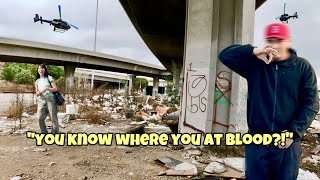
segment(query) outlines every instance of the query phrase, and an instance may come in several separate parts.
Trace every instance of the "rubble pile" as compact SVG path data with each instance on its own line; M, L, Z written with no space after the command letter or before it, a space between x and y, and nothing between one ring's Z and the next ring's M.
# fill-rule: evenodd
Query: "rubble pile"
M133 126L140 125L144 125L144 132L149 133L170 133L173 131L177 132L179 115L181 114L177 106L172 107L168 107L162 104L168 97L165 95L160 95L155 97L138 95L140 96L127 96L119 95L105 94L103 95L97 95L90 98L85 99L83 103L79 102L80 118L87 120L93 124L97 124L110 125L110 121L124 121ZM65 117L61 119L67 119ZM61 121L66 122L66 120Z

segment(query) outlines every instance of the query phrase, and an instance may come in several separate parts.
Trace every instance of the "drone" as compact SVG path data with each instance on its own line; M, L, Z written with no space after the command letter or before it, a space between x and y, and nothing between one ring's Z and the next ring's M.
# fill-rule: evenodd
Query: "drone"
M286 3L284 3L284 14L283 14L275 19L281 19L279 20L283 23L288 23L288 20L291 18L295 19L293 18L298 18L298 15L296 11L292 16L291 16L286 13Z
M60 19L47 20L43 19L42 18L42 17L37 14L35 14L34 22L36 22L40 21L42 25L43 23L44 22L49 23L49 24L54 26L54 27L53 31L57 32L61 32L62 33L68 30L72 27L76 29L80 29L79 28L67 22L62 20L61 15L61 7L62 6L58 5Z

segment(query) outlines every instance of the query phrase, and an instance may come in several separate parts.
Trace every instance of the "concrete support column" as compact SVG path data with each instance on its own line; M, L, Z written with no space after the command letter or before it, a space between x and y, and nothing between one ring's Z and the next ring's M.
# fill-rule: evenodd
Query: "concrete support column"
M66 93L70 93L74 85L74 78L75 68L77 68L73 65L68 64L64 66L65 78L65 85Z
M179 123L179 131L182 133L205 133L235 131L246 131L241 129L247 120L242 115L243 107L241 110L239 104L243 105L243 99L240 94L240 85L242 85L240 77L225 66L218 60L218 54L224 48L235 43L252 43L254 24L255 0L235 0L231 1L213 0L187 0L187 7L186 29L185 42L184 65L184 78L181 108L181 115Z
M157 95L158 95L159 83L159 76L154 76L153 79L153 88L152 95L153 97Z
M129 95L132 95L133 85L133 78L136 77L132 74L128 75L129 77Z

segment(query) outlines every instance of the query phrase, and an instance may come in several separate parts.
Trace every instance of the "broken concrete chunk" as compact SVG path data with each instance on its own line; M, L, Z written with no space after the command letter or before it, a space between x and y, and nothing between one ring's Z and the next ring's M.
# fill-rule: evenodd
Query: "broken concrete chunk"
M201 155L201 151L199 150L188 150L187 152L192 155L196 155L197 156Z
M302 169L299 169L299 173L297 179L298 180L319 180L319 179L316 174L307 170L306 171Z
M208 173L214 174L221 173L227 171L226 167L222 164L218 162L211 162L205 169L204 171Z
M47 148L37 147L35 147L30 150L33 152L46 152L47 150Z
M244 172L245 163L245 159L243 158L237 157L233 157L235 158L224 158L223 160L226 165L237 170L241 172Z
M179 164L173 168L173 170L183 172L189 172L191 173L187 175L197 175L197 167L194 165L190 163L184 162L180 164Z
M163 157L162 157L155 160L155 162L163 166L168 168L172 168L178 165L179 164L183 163L183 162L172 158L167 156Z
M314 154L318 154L320 151L320 145L319 145L311 152Z
M156 125L152 127L147 126L145 127L144 128L144 132L147 133L160 133L158 134L163 133L172 133L171 129L169 127L160 125Z

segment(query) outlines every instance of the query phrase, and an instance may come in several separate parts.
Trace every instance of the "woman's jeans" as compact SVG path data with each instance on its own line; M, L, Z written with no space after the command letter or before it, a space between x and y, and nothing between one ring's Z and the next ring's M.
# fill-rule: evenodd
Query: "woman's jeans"
M48 131L46 127L45 120L49 112L52 122L53 126L52 127L52 134L60 133L59 132L59 127L57 113L57 107L54 96L45 96L41 95L38 99L37 117L39 124L41 132L42 133L48 133Z

